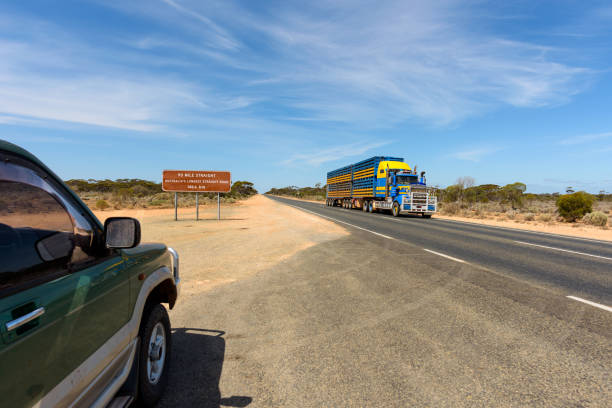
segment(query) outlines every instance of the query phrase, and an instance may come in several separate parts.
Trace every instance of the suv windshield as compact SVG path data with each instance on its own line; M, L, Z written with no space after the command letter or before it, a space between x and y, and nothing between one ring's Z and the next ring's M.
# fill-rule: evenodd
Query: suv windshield
M413 184L418 183L418 177L415 175L398 175L397 174L396 179L398 185L402 185Z

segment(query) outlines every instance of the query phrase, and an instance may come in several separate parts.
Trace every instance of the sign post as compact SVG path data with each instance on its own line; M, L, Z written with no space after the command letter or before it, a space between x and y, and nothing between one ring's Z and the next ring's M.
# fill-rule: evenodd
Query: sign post
M199 220L199 201L198 192L217 193L217 202L218 206L217 219L220 220L220 193L231 191L231 173L227 171L202 171L180 170L164 170L163 173L162 191L175 192L175 221L177 220L178 192L196 192L196 220Z
M199 220L199 205L198 196L198 192L196 192L196 221Z

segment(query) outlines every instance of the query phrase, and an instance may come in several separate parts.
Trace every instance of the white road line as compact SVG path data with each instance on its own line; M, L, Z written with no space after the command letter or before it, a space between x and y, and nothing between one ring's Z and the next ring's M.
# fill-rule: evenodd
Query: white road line
M424 248L424 251L446 258L457 262L463 263L467 263L466 261L456 258L434 251L427 249Z
M308 212L317 216L329 219L340 223L345 224L350 226L364 231L369 232L378 236L385 237L383 238L394 240L395 238L386 235L370 230L360 227L356 225L352 224L330 217L311 211L304 208L284 203L287 205L300 210Z
M520 241L513 241L520 244L534 246L548 249L560 251L565 252L572 253L580 255L609 260L612 261L612 257L608 257L591 254L575 251L564 249L553 247L542 245L531 243Z
M572 296L568 296L566 297L586 304L605 310L609 312L612 312L612 307L607 306L590 301L578 297Z

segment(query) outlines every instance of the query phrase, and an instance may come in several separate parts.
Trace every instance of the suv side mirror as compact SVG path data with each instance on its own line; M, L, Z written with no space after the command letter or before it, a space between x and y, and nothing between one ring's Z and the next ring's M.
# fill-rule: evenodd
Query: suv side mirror
M104 224L104 232L106 247L109 248L132 248L136 246L140 243L141 235L141 230L139 221L135 218L123 217L109 217Z

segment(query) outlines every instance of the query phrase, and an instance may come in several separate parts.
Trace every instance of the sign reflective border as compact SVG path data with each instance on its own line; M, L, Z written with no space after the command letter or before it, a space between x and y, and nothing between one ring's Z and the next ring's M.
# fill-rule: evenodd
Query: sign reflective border
M176 170L163 170L162 190L172 192L229 192L231 188L231 174L227 171Z

